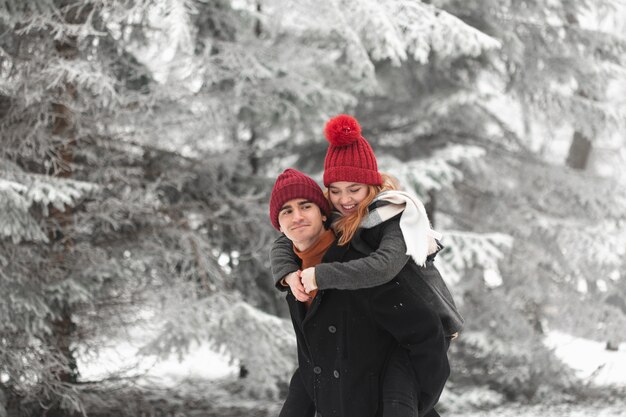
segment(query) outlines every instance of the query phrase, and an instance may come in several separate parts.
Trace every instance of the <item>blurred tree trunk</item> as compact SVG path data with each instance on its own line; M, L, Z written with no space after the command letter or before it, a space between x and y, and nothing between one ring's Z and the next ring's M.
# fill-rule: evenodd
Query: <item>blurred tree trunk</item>
M51 323L51 334L48 341L53 349L60 355L62 362L66 366L52 372L60 382L73 384L77 382L78 374L77 364L72 347L74 332L76 327L72 320L72 309L67 300L63 300L57 307L58 313ZM51 218L54 222L54 226L49 232L51 244L53 248L51 252L51 270L69 273L72 269L68 264L71 260L71 255L73 244L68 228L72 226L74 213L70 206L65 206L65 211L60 211L53 207L49 207ZM60 167L54 175L58 177L68 178L72 176L71 165L73 157L72 149L76 143L74 124L72 120L71 110L63 104L56 103L52 105L55 116L52 133L58 136L65 137L67 141L66 145L59 149ZM69 416L68 412L55 404L47 415L54 417ZM68 85L66 91L74 95L73 86ZM66 47L66 44L59 47Z
M585 170L588 162L592 147L590 140L581 133L577 131L574 134L573 138L566 161L566 163L569 167L580 170Z
M72 175L73 149L76 145L77 131L75 116L68 104L76 101L78 94L76 86L67 82L64 89L58 92L58 102L51 103L53 118L50 134L61 139L62 144L54 157L57 165L51 175L69 179ZM76 384L78 377L77 363L72 346L75 334L76 326L72 319L72 307L68 300L62 300L58 306L57 315L51 322L51 332L48 342L60 357L62 365L58 370L53 370L53 373L61 383ZM53 226L49 232L52 249L50 262L52 271L62 271L69 274L74 269L69 264L72 260L73 242L70 229L73 223L74 211L66 205L63 211L50 207L50 216L53 221ZM72 61L79 57L78 39L73 36L60 40L56 40L54 44L55 49L61 58ZM64 17L67 24L84 24L89 14L92 10L92 6L81 6L77 5L69 9ZM52 398L53 403L51 408L46 414L52 417L64 417L78 415L63 408L60 399ZM68 1L60 1L59 8L68 6Z
M4 393L4 389L2 384L0 384L0 417L7 417L8 415L6 408L7 403L7 399L5 394Z

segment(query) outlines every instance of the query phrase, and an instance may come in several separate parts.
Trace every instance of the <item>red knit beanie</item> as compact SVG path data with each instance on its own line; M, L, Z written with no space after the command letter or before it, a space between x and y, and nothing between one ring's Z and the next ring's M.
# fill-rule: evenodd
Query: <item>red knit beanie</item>
M382 178L378 170L375 155L370 145L361 135L361 128L356 119L348 115L342 114L328 120L323 133L330 144L325 157L323 182L327 188L332 182L343 181L374 185L382 185Z
M321 187L310 177L294 169L289 168L277 177L276 181L273 188L270 200L270 218L273 226L280 231L280 226L278 220L278 214L285 203L291 200L303 198L315 203L320 209L322 215L329 217L331 212L329 204L323 193Z

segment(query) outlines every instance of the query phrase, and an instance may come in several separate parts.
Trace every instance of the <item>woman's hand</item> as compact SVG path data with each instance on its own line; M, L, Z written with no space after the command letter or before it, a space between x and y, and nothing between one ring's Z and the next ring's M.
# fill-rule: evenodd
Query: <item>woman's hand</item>
M301 302L305 302L309 300L310 296L305 292L305 289L301 281L300 275L302 271L294 271L286 276L284 279L285 283L290 287L292 293L297 300Z
M302 271L300 277L305 290L307 294L314 290L318 288L316 281L315 274L315 267L309 267Z

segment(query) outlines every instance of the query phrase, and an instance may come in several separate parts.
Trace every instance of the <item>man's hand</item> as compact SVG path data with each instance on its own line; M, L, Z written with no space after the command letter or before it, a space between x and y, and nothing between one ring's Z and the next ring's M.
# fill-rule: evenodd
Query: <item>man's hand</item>
M302 271L301 272L300 277L305 290L307 294L314 290L318 288L316 281L315 274L315 267L309 267Z
M294 271L286 276L284 279L287 284L288 284L290 288L292 293L297 300L301 302L306 302L311 298L305 291L305 289L301 281L300 275L302 271Z

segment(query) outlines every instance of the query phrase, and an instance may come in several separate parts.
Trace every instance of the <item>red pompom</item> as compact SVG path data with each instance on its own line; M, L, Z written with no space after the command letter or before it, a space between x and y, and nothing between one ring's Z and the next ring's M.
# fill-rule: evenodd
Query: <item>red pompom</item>
M328 120L324 129L324 133L327 140L334 146L344 146L352 144L361 137L361 128L357 120L353 117L345 114L342 114Z

